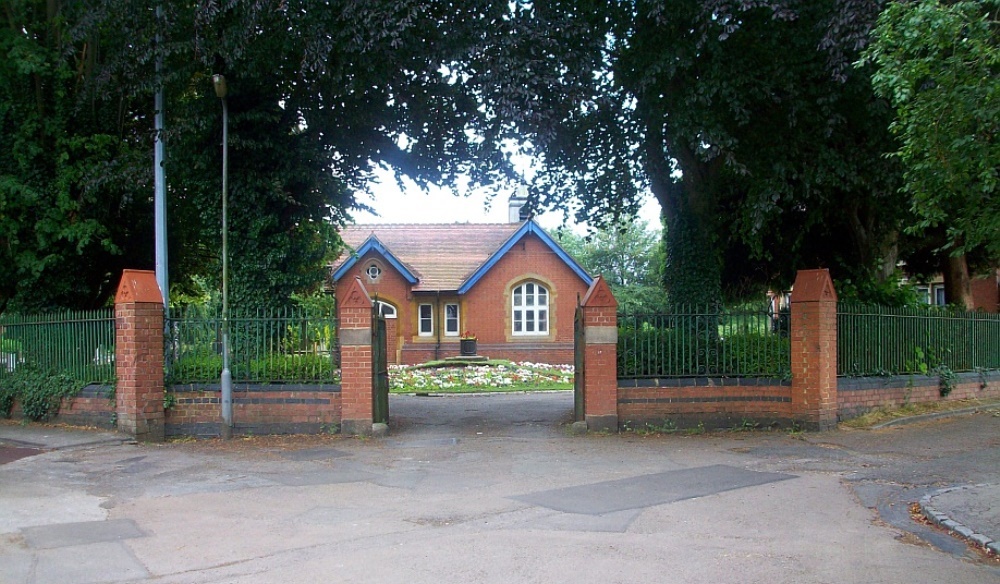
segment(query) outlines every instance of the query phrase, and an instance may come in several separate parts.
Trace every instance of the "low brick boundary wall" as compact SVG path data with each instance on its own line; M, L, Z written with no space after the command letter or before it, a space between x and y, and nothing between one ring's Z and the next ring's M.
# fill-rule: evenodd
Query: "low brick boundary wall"
M113 386L92 384L85 387L73 397L63 399L57 415L48 422L66 424L76 426L91 426L111 430L116 429L116 405L113 399ZM11 414L11 419L17 419L23 416L19 403L15 401Z
M693 428L702 425L708 429L737 427L747 422L764 426L789 426L793 422L791 382L769 378L703 378L651 379L618 379L618 412L621 427L637 428L647 424L658 426L668 422L675 428Z
M337 384L233 384L234 435L315 433L338 430L341 420L341 386ZM218 383L174 385L168 389L168 402L172 402L165 415L165 435L180 436L216 437L220 435L220 388Z
M838 379L838 416L840 420L846 420L860 416L874 409L885 407L898 407L908 403L914 404L967 399L1000 399L1000 372L991 371L982 373L959 373L952 391L945 397L940 396L941 380L938 375L907 375L878 377L842 378Z
M115 403L112 399L114 388L108 385L87 385L74 398L64 399L57 417L54 421L71 425L92 426L109 429L114 429L116 425Z

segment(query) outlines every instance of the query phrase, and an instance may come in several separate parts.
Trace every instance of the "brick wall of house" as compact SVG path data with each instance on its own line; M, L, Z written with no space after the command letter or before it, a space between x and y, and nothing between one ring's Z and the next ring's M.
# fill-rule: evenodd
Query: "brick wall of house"
M975 278L971 280L970 285L973 301L973 305L975 309L993 313L1000 311L1000 287L996 273L987 276Z
M839 419L844 420L854 418L874 409L897 407L907 404L928 403L940 401L951 401L967 399L1000 399L1000 372L958 374L958 381L950 393L945 397L941 397L941 379L937 376L925 376L921 375L859 378L842 378L838 380L838 401Z
M516 362L528 362L554 364L573 364L574 350L572 343L556 342L528 343L484 343L480 341L478 345L478 354L486 357L507 359ZM426 344L410 343L401 350L402 363L412 364L425 362L442 358L459 355L460 346L457 340L445 342L436 350L434 343Z
M578 299L587 292L588 286L551 250L535 234L528 234L516 245L465 294L463 306L464 330L469 330L477 335L481 353L496 358L507 358L511 360L558 363L572 363L573 321ZM544 336L515 336L512 331L511 295L514 288L525 282L535 282L544 285L549 290L549 334Z

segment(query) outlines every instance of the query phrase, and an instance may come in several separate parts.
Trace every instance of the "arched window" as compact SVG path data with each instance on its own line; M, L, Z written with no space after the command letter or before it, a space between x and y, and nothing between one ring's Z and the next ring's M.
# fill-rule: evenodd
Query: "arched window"
M378 305L379 315L389 319L393 319L397 318L397 312L395 307L385 302L379 301L377 303Z
M549 313L549 293L545 287L535 282L527 282L514 288L512 295L512 334L517 336L542 335L549 335L548 321Z

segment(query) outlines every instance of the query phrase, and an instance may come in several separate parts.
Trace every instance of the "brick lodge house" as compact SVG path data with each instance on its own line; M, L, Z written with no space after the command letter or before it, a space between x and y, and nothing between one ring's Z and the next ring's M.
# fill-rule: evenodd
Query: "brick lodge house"
M387 320L388 361L397 364L416 364L460 355L460 339L467 334L477 337L478 355L496 359L564 364L573 363L574 314L579 298L585 294L594 279L531 218L521 218L518 207L512 200L509 223L395 224L347 226L340 234L348 249L333 265L333 282L338 299L354 279L358 277Z

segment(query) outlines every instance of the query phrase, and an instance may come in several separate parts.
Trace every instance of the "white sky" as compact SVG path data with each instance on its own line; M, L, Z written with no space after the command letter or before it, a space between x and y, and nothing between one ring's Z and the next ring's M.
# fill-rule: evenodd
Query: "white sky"
M456 196L454 190L431 187L425 192L410 181L404 191L400 189L389 171L381 170L376 173L375 199L371 200L363 192L357 195L360 202L366 203L378 213L378 217L366 212L355 212L356 223L449 223L458 222L481 223L503 223L508 221L508 194L500 193L495 196L487 211L487 196L485 192L473 192L465 196ZM638 217L652 229L659 225L659 204L648 194ZM561 212L549 212L537 216L536 220L546 229L551 231L562 225L563 219ZM582 234L586 232L586 225L573 224L569 225L576 232Z

